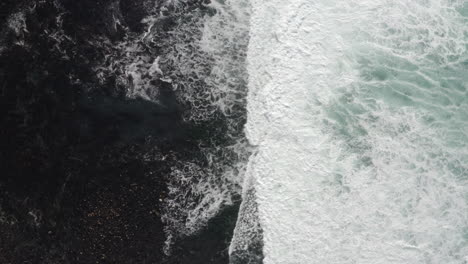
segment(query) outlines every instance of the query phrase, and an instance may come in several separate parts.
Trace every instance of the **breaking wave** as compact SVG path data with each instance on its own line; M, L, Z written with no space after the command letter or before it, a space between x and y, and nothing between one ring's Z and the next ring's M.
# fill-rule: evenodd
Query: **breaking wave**
M251 158L247 176L252 178L258 204L259 219L263 232L265 263L466 263L468 254L468 63L468 6L465 1L448 0L358 1L315 1L253 0L248 58L249 85L247 137L257 150Z
M239 201L244 172L250 149L243 132L246 116L247 77L245 60L249 38L248 32L250 15L247 1L212 1L208 4L195 5L186 1L169 1L162 7L159 15L147 18L148 30L143 38L149 43L156 43L162 55L157 57L150 68L152 76L157 76L161 82L170 83L177 99L182 105L184 121L194 126L194 131L200 133L201 137L194 136L197 147L192 157L167 157L176 161L168 178L168 193L164 201L163 220L166 224L167 246L165 251L169 254L171 244L181 238L195 233L205 226L211 218L217 215L222 209ZM168 31L164 31L165 20L169 20L177 26ZM145 85L140 85L140 91L146 91Z

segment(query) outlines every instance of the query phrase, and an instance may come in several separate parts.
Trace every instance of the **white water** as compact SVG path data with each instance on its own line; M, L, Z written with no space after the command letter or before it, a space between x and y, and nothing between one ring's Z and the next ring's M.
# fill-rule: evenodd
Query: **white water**
M468 6L463 1L447 0L329 0L252 0L251 37L248 55L249 86L247 135L251 143L257 146L257 153L251 157L247 175L254 183L264 240L264 263L299 264L322 263L407 263L460 264L468 261L468 39Z
M242 128L245 118L245 111L247 88L246 57L250 11L247 0L213 0L207 6L212 12L208 14L199 9L177 13L184 5L185 0L175 1L167 1L167 6L175 5L175 15L179 25L169 32L167 38L163 39L162 55L158 58L157 71L165 81L171 82L178 100L190 107L183 114L184 121L191 124L199 124L219 119L224 121L216 123L227 127L205 126L205 129L214 130L209 133L213 138L198 139L199 157L191 161L180 159L171 169L171 173L168 177L168 186L169 192L163 202L163 221L166 225L167 245L165 249L166 253L170 254L170 247L178 238L194 234L204 228L210 220L228 206L233 206L235 198L240 197L246 161L250 153ZM161 37L151 32L145 38L154 38L159 42ZM158 18L148 19L155 29L158 25ZM217 129L225 133L221 136ZM224 137L225 142L219 140Z

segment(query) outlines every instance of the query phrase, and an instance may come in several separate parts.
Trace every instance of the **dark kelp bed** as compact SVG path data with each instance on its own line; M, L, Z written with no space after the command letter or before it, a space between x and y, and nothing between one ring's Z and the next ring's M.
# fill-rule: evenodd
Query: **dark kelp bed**
M165 240L159 205L166 192L165 176L169 173L173 160L191 160L199 151L194 139L218 137L222 134L223 120L219 119L199 124L193 124L181 121L181 112L184 105L178 102L167 83L155 81L151 84L160 91L160 105L139 99L130 99L125 96L126 87L117 81L118 63L113 72L105 72L97 79L94 68L106 64L109 57L119 58L119 52L114 43L139 34L144 28L140 22L147 14L152 0L38 0L32 1L2 0L0 6L0 257L1 263L228 263L227 250L237 216L238 204L227 208L212 220L206 229L193 236L181 239L175 244L170 257L165 256L162 250ZM193 0L186 3L187 12L195 8L204 8L202 1ZM168 30L176 24L169 19L163 29ZM164 160L158 158L170 153L172 158Z

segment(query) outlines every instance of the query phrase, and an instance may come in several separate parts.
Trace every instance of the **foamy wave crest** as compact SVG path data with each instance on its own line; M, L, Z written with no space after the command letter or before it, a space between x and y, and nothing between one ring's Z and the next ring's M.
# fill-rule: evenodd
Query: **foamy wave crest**
M253 264L258 263L262 263L263 255L263 236L262 229L260 225L256 191L255 187L257 183L254 176L252 169L255 165L253 162L253 157L247 166L246 174L242 188L242 203L240 207L237 221L232 240L229 248L230 262L232 264L240 264L249 263Z
M245 64L247 47L249 39L249 10L248 1L216 1L192 0L165 0L148 7L153 14L142 21L146 24L146 31L140 35L128 35L125 40L113 48L116 53L107 55L104 63L95 69L98 77L105 82L107 74L114 76L116 84L125 87L127 98L140 98L158 103L162 88L171 87L182 112L184 123L193 134L183 148L182 153L171 153L164 158L172 164L171 173L167 175L168 193L163 202L162 217L165 224L167 238L165 251L169 254L171 245L182 237L193 234L206 226L207 222L224 208L240 201L244 171L250 151L250 147L244 136L243 128L246 118L247 73Z
M164 201L163 216L163 220L166 224L167 245L165 249L166 253L170 254L172 244L182 237L188 236L193 234L205 227L209 220L218 214L224 207L232 205L239 200L241 189L241 183L245 170L245 164L250 150L248 144L244 141L240 141L236 145L227 147L227 149L218 149L218 151L209 148L203 151L205 155L202 160L187 161L179 160L176 165L172 168L172 172L168 179L168 185L169 193Z
M259 216L264 238L265 263L465 263L468 252L467 228L468 162L468 113L466 64L468 57L467 47L468 11L465 1L438 0L394 1L271 1L255 0L253 4L251 39L248 56L250 72L247 133L249 140L258 146L258 152L250 161L256 189Z
M229 116L232 124L237 125L245 120L242 109L245 104L246 86L245 67L246 47L248 42L249 10L245 1L233 2L229 1L223 2L213 1L204 9L197 9L184 15L175 15L180 22L180 26L169 32L163 47L164 51L161 59L163 70L166 74L165 77L173 82L176 87L176 92L181 101L186 102L188 107L185 119L196 122L211 119L219 110L224 116Z
M250 150L243 133L243 127L246 118L245 101L247 91L245 61L248 41L249 13L247 1L213 1L209 4L201 6L190 11L174 15L179 26L168 32L161 47L163 54L158 62L158 69L165 81L171 82L179 102L184 105L184 121L207 129L205 138L200 140L198 158L190 161L180 160L169 177L169 193L165 201L164 220L167 224L166 232L168 236L167 253L171 243L180 237L192 234L201 228L224 207L239 200L245 166ZM184 9L184 1L170 7L177 12Z

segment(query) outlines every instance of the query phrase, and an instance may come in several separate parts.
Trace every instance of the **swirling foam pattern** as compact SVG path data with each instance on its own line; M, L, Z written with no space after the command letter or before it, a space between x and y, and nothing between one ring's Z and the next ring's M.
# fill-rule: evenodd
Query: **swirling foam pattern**
M254 179L261 225L263 229L265 263L308 263L409 263L444 263L463 264L468 260L468 2L460 0L332 0L326 1L294 0L252 0L253 8L248 56L249 86L247 135L251 143L257 146L257 152L251 158L247 174Z

